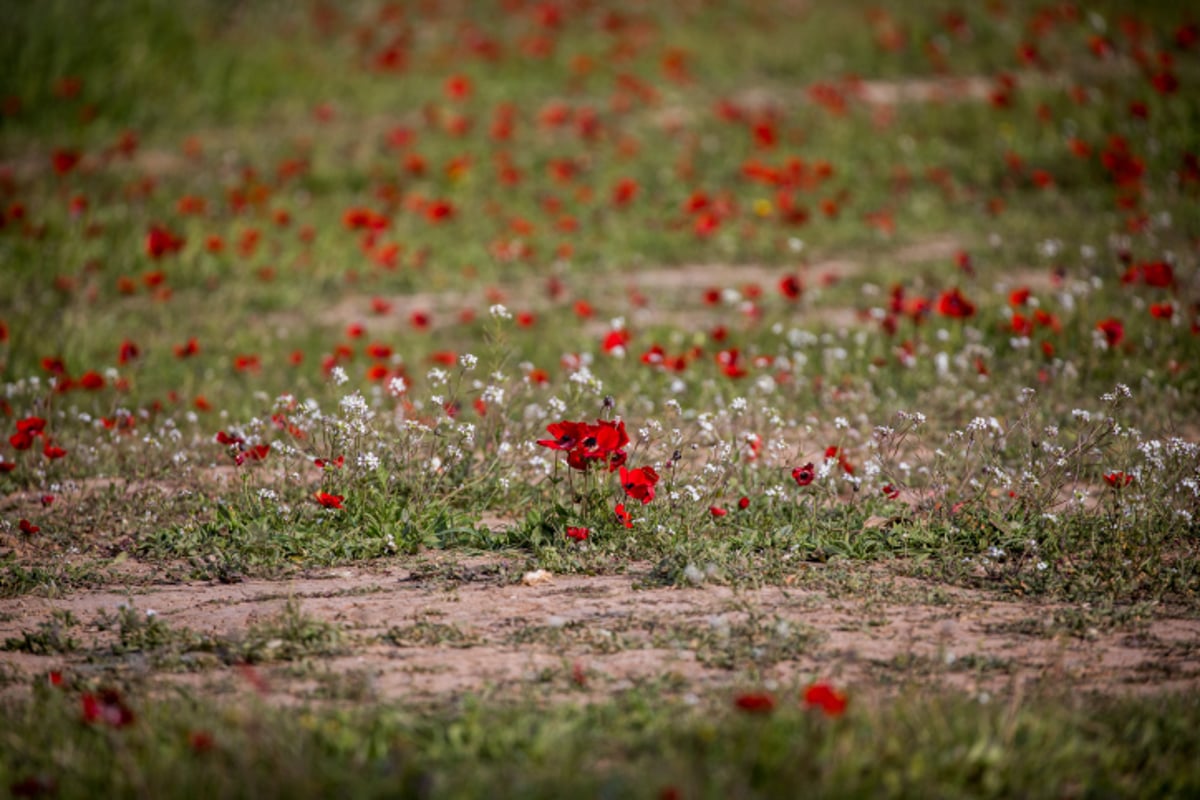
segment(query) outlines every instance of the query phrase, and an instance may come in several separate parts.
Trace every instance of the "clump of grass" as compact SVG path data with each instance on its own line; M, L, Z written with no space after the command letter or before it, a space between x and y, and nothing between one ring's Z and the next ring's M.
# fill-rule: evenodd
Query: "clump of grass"
M455 625L435 622L427 620L420 620L408 625L390 627L383 635L383 640L398 647L431 646L445 646L455 648L469 648L478 643L479 637Z
M10 637L5 639L3 649L7 651L23 652L35 655L69 654L79 649L79 642L69 632L80 624L70 611L54 611L49 620L39 624L35 630L22 632L21 637Z
M302 611L300 603L294 599L289 599L278 614L250 627L243 638L235 641L235 647L240 659L248 663L257 663L265 661L293 661L311 657L335 655L344 652L346 645L346 634L340 626L316 618Z

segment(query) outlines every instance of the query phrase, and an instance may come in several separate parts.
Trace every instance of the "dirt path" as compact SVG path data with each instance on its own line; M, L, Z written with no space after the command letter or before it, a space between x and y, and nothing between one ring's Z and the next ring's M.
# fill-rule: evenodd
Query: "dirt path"
M731 317L728 309L707 309L702 303L702 294L709 289L741 290L750 284L772 294L783 277L797 274L809 288L824 282L839 281L862 273L871 256L858 252L842 256L821 258L797 267L773 267L752 263L702 263L643 267L588 288L588 298L600 306L625 307L630 293L642 295L647 305L632 310L633 322L642 326L682 324L685 329L701 329ZM493 302L485 289L464 290L460 287L417 291L379 296L370 293L342 292L331 305L318 311L315 318L325 326L338 327L352 321L369 322L373 331L385 332L408 329L413 313L430 314L429 326L435 329L456 325L461 310L485 308ZM891 263L910 265L941 261L947 264L966 246L958 237L939 235L895 247L886 258ZM546 299L544 279L524 276L494 287L502 300L520 298L521 309L542 313L562 302ZM863 308L823 305L804 309L808 324L822 324L835 328L849 328L870 322ZM311 319L288 312L278 312L269 316L273 328L311 324ZM372 309L376 299L383 299L387 311L381 314Z
M33 654L8 648L0 657L9 692L22 691L37 676L58 669L78 680L105 682L142 680L169 685L183 683L215 695L256 689L281 702L314 697L440 699L468 692L602 693L648 681L681 693L757 685L786 686L823 676L859 688L934 683L982 693L1050 681L1065 688L1111 691L1200 687L1200 620L1160 617L1110 628L1083 608L999 600L996 596L897 577L878 567L809 566L790 586L737 590L716 584L674 589L651 584L649 565L637 565L624 575L554 577L524 583L516 561L440 557L374 569L346 568L284 581L253 580L231 585L200 583L155 586L128 593L113 589L81 592L57 599L30 597L0 600L0 640L17 640L69 610L74 651ZM177 647L169 660L152 650L117 653L115 632L96 623L131 602L141 619L149 611L169 629L228 644L231 653L255 640L260 666L248 671L233 658ZM336 653L304 652L287 656L288 648L322 632L334 636Z

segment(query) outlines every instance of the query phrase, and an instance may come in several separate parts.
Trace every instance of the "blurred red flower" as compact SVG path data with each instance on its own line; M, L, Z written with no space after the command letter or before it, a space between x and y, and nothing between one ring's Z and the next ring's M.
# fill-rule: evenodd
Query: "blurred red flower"
M738 695L735 699L735 706L740 710L748 713L759 714L763 714L770 713L775 708L775 701L771 694L763 692L751 692Z
M1134 478L1133 476L1122 471L1114 471L1103 476L1106 483L1111 487L1119 489L1129 485L1133 482Z
M319 491L315 493L315 499L322 507L331 509L340 510L344 509L343 501L345 499L343 495L336 495Z
M1115 318L1108 318L1097 323L1096 328L1102 335L1109 348L1113 348L1119 345L1124 338L1124 326L1122 322Z
M939 314L946 317L963 319L975 315L976 307L961 292L957 287L942 293L939 297L936 308Z
M147 255L156 260L166 255L179 252L185 244L185 239L177 236L163 226L153 225L146 235L144 242L144 248Z
M808 686L803 695L803 701L807 707L819 709L827 716L836 717L843 714L847 706L847 699L845 695L834 688L831 684L824 682L818 682Z

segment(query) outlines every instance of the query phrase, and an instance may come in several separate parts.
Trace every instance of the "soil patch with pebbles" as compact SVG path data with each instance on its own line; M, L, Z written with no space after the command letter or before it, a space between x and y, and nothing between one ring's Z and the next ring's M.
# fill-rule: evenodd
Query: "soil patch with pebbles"
M21 692L40 675L56 669L78 679L114 682L141 680L165 687L181 683L210 694L254 690L283 703L315 698L443 699L468 693L601 694L637 684L660 683L669 690L697 693L749 685L793 685L821 676L870 692L913 683L956 687L977 693L1031 688L1049 681L1064 687L1111 692L1200 687L1200 620L1157 615L1109 626L1083 608L1016 600L899 577L878 566L805 566L786 587L740 588L711 584L678 588L657 584L649 564L632 565L626 574L590 576L562 575L522 582L522 562L493 557L439 556L314 573L284 581L252 580L232 585L196 582L77 592L57 599L30 597L0 600L0 641L10 642L0 656L8 692ZM114 648L112 620L123 604L156 618L181 642L165 661L155 649ZM294 644L283 631L253 650L258 666L246 668L238 655L264 626L297 631L299 655L271 658ZM71 647L18 647L18 641L52 630L55 619L70 621L58 633ZM337 645L327 650L304 650L305 642L324 635ZM206 641L204 659L187 651Z

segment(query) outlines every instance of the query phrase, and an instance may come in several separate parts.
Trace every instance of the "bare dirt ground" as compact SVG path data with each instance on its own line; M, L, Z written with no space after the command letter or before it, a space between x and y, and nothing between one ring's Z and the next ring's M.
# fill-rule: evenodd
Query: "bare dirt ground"
M644 325L665 325L686 322L685 328L697 328L716 323L728 313L706 313L699 303L702 292L710 288L740 290L752 284L771 293L784 275L798 274L807 286L842 280L862 272L869 255L854 253L844 256L817 259L795 268L771 267L758 264L704 263L631 269L628 274L589 289L589 297L614 297L634 292L643 295L647 305L632 309L633 322ZM385 332L406 329L414 312L430 314L429 327L437 329L455 325L462 309L476 309L492 303L484 289L469 291L447 287L439 289L384 296L388 311L382 315L371 308L376 295L350 292L341 294L337 302L317 313L316 320L333 328L354 320L369 320L374 331ZM966 246L957 237L942 235L896 246L887 256L887 262L907 265L950 260ZM822 305L804 310L806 322L847 329L870 321L861 308ZM544 279L523 278L507 284L497 299L520 298L521 309L543 312L551 305L544 295ZM273 327L296 326L312 322L289 311L269 316ZM1040 285L1038 275L1031 285Z
M1114 627L1087 608L1018 601L895 575L883 566L804 565L789 586L749 589L703 583L685 588L665 587L652 581L651 564L633 564L627 574L596 576L531 576L512 559L438 555L369 568L341 568L281 581L253 580L232 584L194 582L77 592L61 598L27 597L0 600L0 640L17 639L66 610L77 620L72 653L0 652L9 694L54 669L87 681L145 680L164 687L186 685L214 696L254 690L282 703L314 698L440 700L468 693L600 694L647 682L683 694L757 685L790 686L821 676L870 692L901 685L951 686L974 692L1034 689L1037 685L1110 692L1200 688L1200 621L1161 613ZM154 614L173 631L187 630L228 642L244 641L250 631L287 613L288 605L303 621L338 630L337 653L283 661L269 659L253 669L206 654L187 654L165 666L146 653L114 653L115 634L96 623L125 603ZM283 642L266 642L267 654Z

